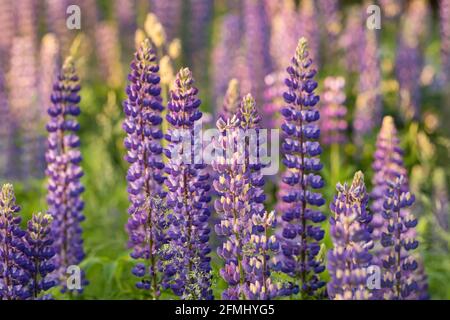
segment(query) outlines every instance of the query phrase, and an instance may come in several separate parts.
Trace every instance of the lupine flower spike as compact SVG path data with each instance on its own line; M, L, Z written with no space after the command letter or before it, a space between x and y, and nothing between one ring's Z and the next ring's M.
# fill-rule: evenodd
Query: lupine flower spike
M16 203L13 187L10 183L2 186L0 196L0 300L19 300L29 298L29 292L26 286L28 280L28 276L21 267L28 260L22 255L23 245L23 237L26 233L20 227L21 217L18 215L20 208Z
M137 284L137 288L150 290L152 298L159 298L161 280L158 275L162 267L158 257L159 250L166 240L164 234L165 224L164 213L161 200L166 196L162 186L164 181L161 140L163 136L161 127L162 119L161 113L164 109L162 103L158 62L150 41L146 39L135 54L135 57L131 64L131 71L128 78L130 82L126 89L128 98L123 104L123 108L126 118L123 127L127 135L124 142L127 152L126 159L130 164L127 175L130 206L128 212L130 216L128 221L127 228L130 238L129 245L133 250L131 256L139 262L132 271L140 280Z
M293 293L300 291L303 296L311 296L326 284L317 277L325 269L318 256L320 249L320 242L324 236L324 232L321 227L314 225L325 220L325 215L316 208L326 203L321 194L315 191L323 187L324 181L317 173L323 168L318 156L322 153L319 142L320 130L315 123L320 117L319 112L315 107L319 101L319 96L314 93L318 83L313 80L316 72L312 67L312 61L309 55L308 44L306 38L300 38L291 66L287 67L288 77L285 81L288 90L284 93L284 99L287 105L280 111L285 119L282 129L285 135L282 150L285 154L284 164L287 168L282 180L287 187L281 198L286 205L286 209L281 216L282 224L281 243L281 270L289 275L293 276L299 285L293 287Z
M261 188L264 182L257 164L252 165L250 158L250 152L247 147L241 148L238 144L243 142L242 135L253 133L256 140L257 130L249 131L258 127L260 119L256 111L256 105L251 95L247 95L242 101L237 115L224 121L221 117L216 124L222 134L218 142L218 149L223 152L213 164L214 170L220 173L213 186L219 195L214 206L221 219L215 228L217 234L225 239L223 244L218 250L218 255L225 260L225 266L220 270L220 274L228 284L228 288L222 293L222 299L269 299L277 296L278 288L270 280L271 261L269 261L270 253L278 249L278 243L275 236L269 236L270 230L276 224L274 213L264 212L263 202L265 198ZM234 151L230 157L228 149Z
M25 246L24 253L29 260L24 269L28 273L29 279L28 289L29 289L30 298L33 299L45 300L51 298L51 295L45 294L45 292L56 285L56 281L53 279L51 274L54 270L55 266L52 260L55 254L55 250L53 246L53 238L51 232L51 226L53 219L51 215L39 212L38 214L33 214L32 218L27 225L27 232L24 238L25 240Z
M50 119L47 125L48 137L46 157L47 167L46 174L48 178L48 191L47 195L48 211L53 218L52 234L54 238L56 275L59 279L59 284L64 292L67 288L66 278L68 266L77 266L84 258L85 254L83 249L82 230L80 223L84 220L83 210L85 205L80 196L85 191L80 181L83 171L80 165L82 158L79 148L80 142L77 132L80 127L76 119L80 112L79 103L81 99L79 94L80 86L73 59L67 58L53 87L50 106L48 112ZM80 286L76 286L76 291L82 291L82 285L88 283L83 280Z
M387 225L386 231L382 233L381 244L386 250L382 258L382 277L381 285L383 292L383 298L388 300L397 299L406 299L419 290L418 285L413 274L418 267L418 263L412 256L411 251L418 247L418 241L414 239L409 231L417 226L417 220L412 215L409 210L405 210L413 204L415 199L409 192L402 191L404 184L404 177L400 176L394 180L390 180L388 190L386 191L383 212L383 216Z
M232 116L236 114L239 108L240 100L240 94L239 81L236 79L231 79L229 82L222 106L222 110L221 115L225 121L232 118Z
M190 69L184 68L177 73L174 88L170 94L171 99L168 104L168 113L166 118L169 123L169 130L166 138L170 145L164 152L169 159L166 169L168 176L165 183L168 189L167 206L173 210L169 218L171 223L168 233L170 240L170 245L165 253L167 262L165 272L170 279L168 285L174 293L185 299L212 299L212 291L210 287L211 275L209 237L210 230L208 226L208 221L211 214L207 203L212 199L208 194L210 189L209 176L205 169L206 165L200 162L198 158L202 145L198 136L198 126L201 122L202 114L199 110L201 102L197 97L198 90L195 86Z
M359 171L355 175L351 185L337 183L336 187L338 194L334 197L334 201L330 205L332 215L330 219L330 231L333 242L333 248L328 255L328 268L331 279L327 286L329 297L334 300L366 300L372 297L367 285L368 268L370 265L372 257L369 251L373 246L370 223L371 217L367 209L369 197L366 191L364 180L364 175Z

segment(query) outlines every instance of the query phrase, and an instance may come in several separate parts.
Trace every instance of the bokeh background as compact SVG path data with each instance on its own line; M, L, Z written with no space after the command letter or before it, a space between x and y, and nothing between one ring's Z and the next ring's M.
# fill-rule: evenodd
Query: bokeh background
M345 132L346 142L339 145L340 160L336 162L330 147L324 147L323 160L327 204L332 199L337 181L349 181L356 170L362 170L370 187L375 140L380 124L370 117L361 124L370 128L362 137L354 127L356 110L361 103L361 82L364 77L377 81L376 72L380 74L374 94L379 97L383 115L393 115L398 128L412 190L418 198L413 210L419 218L419 249L428 276L431 299L450 299L450 243L448 193L449 181L450 127L447 120L450 115L450 1L427 1L373 0L381 9L381 26L372 53L368 47L370 33L365 26L367 2L360 1L264 0L74 0L0 0L0 182L11 181L14 185L26 221L33 211L46 211L44 165L46 110L55 73L63 58L70 54L75 57L82 81L80 120L84 176L82 181L86 189L84 195L86 220L83 224L86 258L82 264L90 284L77 299L144 299L146 295L134 288L135 280L131 273L133 262L126 247L127 237L124 226L127 220L126 163L123 158L122 108L130 63L137 41L148 35L157 46L159 58L166 56L161 62L168 90L175 71L183 65L192 69L203 102L201 108L207 115L206 126L213 126L229 80L234 77L240 80L242 93L252 92L268 126L277 127L276 111L271 107L281 97L279 80L293 53L299 36L307 36L318 68L319 92L326 77L344 77L348 127ZM72 3L81 8L81 30L69 30L66 26L66 9ZM266 185L269 208L275 208L277 177L273 176ZM214 255L215 293L218 298L223 285L217 272L221 263ZM366 67L374 59L379 59L375 71ZM7 123L14 124L12 133L5 130Z

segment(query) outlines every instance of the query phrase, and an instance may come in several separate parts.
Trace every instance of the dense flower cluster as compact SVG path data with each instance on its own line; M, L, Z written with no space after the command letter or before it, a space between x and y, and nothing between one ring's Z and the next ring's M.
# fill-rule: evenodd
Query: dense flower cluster
M23 237L26 233L20 227L21 217L17 215L21 208L16 204L14 192L12 185L8 184L2 186L0 197L0 300L11 300L24 299L28 298L29 294L26 286L28 278L21 266L26 260L22 254L23 244Z
M165 169L167 174L166 185L168 189L167 204L172 210L168 235L170 239L170 250L166 254L166 260L173 260L164 271L170 279L168 284L174 293L185 299L212 299L212 292L210 287L211 275L209 237L210 230L208 224L210 213L208 202L212 199L208 194L210 190L209 175L205 170L206 164L199 164L198 154L202 154L199 150L202 146L195 131L200 123L202 115L198 108L202 102L197 98L198 89L194 87L194 81L190 69L184 68L177 73L174 88L170 94L171 98L167 106L168 110L166 118L169 124L169 129L165 139L170 143L165 153L169 160Z
M418 247L418 242L409 231L416 227L417 223L417 219L413 217L409 210L404 210L412 205L415 199L409 192L402 191L405 183L403 175L388 182L389 186L385 196L383 216L386 222L387 226L385 231L382 235L381 242L382 246L387 249L382 257L382 277L381 286L384 299L407 299L410 295L419 290L418 284L412 273L418 268L418 264L410 252Z
M162 185L164 181L162 155L163 149L160 141L163 136L161 127L162 119L161 112L163 111L158 63L150 41L146 38L136 53L131 65L131 71L128 78L130 82L126 90L129 98L122 104L126 118L123 127L127 135L124 142L127 152L126 159L130 164L127 175L130 206L128 212L130 216L127 226L130 238L129 244L133 249L131 256L139 261L132 272L141 279L137 284L137 288L151 290L153 298L158 297L160 292L160 280L157 273L161 270L161 265L158 259L159 250L166 240L163 230L165 226L164 213L159 206L165 195Z
M318 274L324 271L324 267L317 257L320 250L320 242L324 236L324 230L314 224L325 221L325 215L316 209L326 203L321 194L315 191L323 187L324 183L323 179L317 174L322 168L319 157L322 151L319 142L320 131L315 122L320 119L319 112L315 107L319 101L319 96L314 93L318 83L313 80L316 72L311 66L313 62L309 56L308 44L305 38L300 38L291 66L286 69L289 75L285 82L288 89L283 95L287 106L281 110L285 120L282 129L285 135L282 150L285 154L284 164L287 168L282 180L288 186L285 193L281 195L282 201L286 203L286 208L281 217L283 230L281 234L282 242L281 247L282 271L298 279L300 286L299 291L305 295L313 295L316 290L324 286L324 282L319 279Z
M55 254L55 250L53 246L53 238L51 232L51 226L53 219L51 215L39 212L39 213L33 215L31 220L27 223L27 232L24 238L25 242L23 251L28 261L22 266L27 274L28 278L27 288L31 299L46 299L50 298L50 295L41 295L41 293L46 291L55 286L56 282L51 273L55 270L55 266L52 260Z
M387 115L383 120L382 125L377 138L376 145L376 150L374 154L374 160L372 166L374 173L372 180L373 189L370 195L372 200L371 205L371 209L373 216L374 238L378 240L384 230L385 221L382 217L384 198L388 187L387 182L401 176L407 177L407 173L403 163L403 152L399 144L399 140L393 118ZM407 183L406 178L402 180L405 183L403 191L407 190Z
M324 81L325 90L322 96L323 105L321 115L320 127L321 131L321 140L325 145L336 144L341 144L345 143L347 139L346 137L347 123L345 119L347 113L347 109L344 104L346 98L344 90L345 80L343 77L327 77Z
M363 10L359 6L355 6L350 8L346 22L345 27L339 40L339 47L341 47L345 53L345 58L344 63L346 70L356 73L359 69L357 61L360 61L363 53L364 47L364 41L360 40L364 38L365 30L363 25L364 21L363 17L364 15Z
M356 172L352 183L349 187L346 183L344 185L338 184L336 188L338 192L330 206L332 214L330 221L330 231L333 242L333 248L328 255L328 269L332 280L327 285L329 298L339 300L366 300L371 298L371 294L367 286L367 269L370 265L372 257L369 251L373 246L370 223L371 216L367 209L369 199L364 182L364 175L360 172Z
M250 155L255 153L256 149L250 147L252 137L250 137L249 148L245 140L243 148L239 145L242 141L242 136L247 134L256 135L256 131L251 129L257 129L260 121L253 98L249 94L242 99L238 114L227 120L219 119L217 125L222 134L218 142L217 150L221 150L221 154L214 163L212 168L220 174L214 182L214 187L219 196L214 205L216 211L221 219L215 228L217 234L225 239L222 245L218 250L218 255L225 260L225 266L221 269L220 274L228 284L228 288L222 294L223 299L268 299L277 296L277 287L271 282L270 275L269 255L270 251L278 249L278 243L274 235L269 237L270 228L276 223L274 213L264 212L263 202L265 198L262 188L264 181L259 169L262 165L250 163ZM227 150L233 150L231 158ZM257 139L254 135L253 139Z
M82 158L79 148L80 140L77 134L80 126L76 119L80 112L79 103L81 99L79 94L80 86L73 59L69 57L65 62L54 84L51 99L51 104L48 111L50 118L47 124L48 137L46 157L47 165L46 174L48 178L48 191L47 195L48 211L54 219L52 231L56 253L55 257L56 275L59 279L59 285L66 290L66 269L70 266L79 264L83 259L85 255L83 248L82 231L80 224L84 219L83 211L84 203L81 198L84 188L80 181L83 171L80 165ZM80 291L81 287L76 289Z

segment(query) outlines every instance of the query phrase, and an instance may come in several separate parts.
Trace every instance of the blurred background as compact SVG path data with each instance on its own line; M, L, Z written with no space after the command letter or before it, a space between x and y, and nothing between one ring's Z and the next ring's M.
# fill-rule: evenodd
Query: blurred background
M165 100L177 70L182 66L190 67L200 91L206 126L214 126L230 79L237 78L242 94L252 92L267 127L278 128L280 124L277 114L282 100L284 74L301 35L308 39L312 57L318 70L319 92L326 93L336 81L344 94L342 101L344 107L342 137L335 143L324 142L324 166L326 213L337 182L350 180L356 170L363 170L370 191L375 140L384 114L393 116L398 129L412 190L418 198L413 210L419 218L419 249L428 276L431 299L450 299L450 242L448 197L449 181L450 127L446 122L450 114L450 1L402 0L357 1L319 0L73 0L0 0L0 182L13 182L26 221L33 211L46 211L45 149L47 109L55 75L66 55L74 56L81 79L81 114L80 118L84 176L82 181L87 191L83 195L86 220L83 224L86 258L82 264L90 284L78 299L142 299L146 296L135 288L124 225L127 219L126 164L123 158L122 106L129 69L136 43L149 36L157 48ZM371 30L366 27L367 7L376 3L381 9L381 30ZM65 13L72 3L80 7L82 28L70 30L65 23L73 12ZM277 176L272 176L266 184L269 208L276 207ZM223 285L217 275L215 285L217 298ZM216 275L221 263L214 255L213 262Z

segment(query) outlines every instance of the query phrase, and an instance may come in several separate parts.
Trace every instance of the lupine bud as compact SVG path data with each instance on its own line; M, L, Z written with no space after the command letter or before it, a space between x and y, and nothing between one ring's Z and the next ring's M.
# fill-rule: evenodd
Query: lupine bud
M414 271L418 268L418 264L410 252L418 247L418 242L409 231L414 229L417 224L417 219L415 219L407 208L412 206L414 202L414 196L407 192L402 191L405 184L404 177L401 176L392 180L388 181L388 188L385 194L385 198L383 206L383 218L386 223L386 229L382 232L381 243L385 249L381 258L382 274L381 286L384 299L407 299L419 290L418 284L414 276Z
M280 111L285 119L282 129L285 135L282 150L285 155L283 162L286 167L286 171L283 176L283 184L288 186L280 197L287 206L281 217L282 224L281 243L281 270L299 280L301 288L294 288L295 291L299 290L304 295L309 296L326 284L317 276L325 269L317 257L320 247L319 242L323 239L324 231L315 224L325 220L325 215L316 208L326 203L321 194L315 191L323 187L324 182L318 173L322 167L319 156L322 150L318 141L320 133L318 126L314 123L319 119L319 112L315 107L319 101L319 96L314 93L317 83L314 79L316 72L312 67L312 61L309 55L308 44L306 38L300 38L291 66L287 68L288 76L286 80L287 90L283 95L287 106Z
M177 73L173 91L171 91L166 118L169 123L169 130L165 137L169 143L165 153L169 160L165 170L167 174L166 185L168 189L167 204L172 210L168 235L170 239L170 248L167 254L170 258L165 270L166 274L170 279L167 284L175 293L185 299L212 299L212 291L210 286L211 276L209 237L210 230L208 226L208 221L211 214L207 204L211 198L208 194L210 190L209 175L206 171L206 166L198 159L202 146L198 136L198 132L202 114L199 110L201 102L197 97L198 90L195 86L190 69L184 68Z
M28 287L31 299L48 299L52 297L49 295L44 295L42 294L56 285L56 281L52 278L51 273L55 270L55 266L52 260L55 254L55 250L53 246L53 240L51 232L51 225L53 220L52 215L40 213L33 214L32 218L27 225L27 232L24 238L25 242L25 247L24 251L25 255L28 259L27 263L23 267L26 273L28 273L29 279Z
M359 59L360 63L359 93L357 98L355 114L353 123L354 135L354 140L357 145L361 146L363 141L363 137L372 131L381 122L382 110L382 103L380 90L381 80L380 59L379 55L378 38L376 30L366 30L366 33L363 54Z
M81 194L85 191L80 181L83 171L80 165L82 158L79 148L80 140L77 134L79 124L76 119L80 112L79 103L81 99L79 94L80 86L73 59L69 57L65 62L54 84L51 102L48 112L50 119L47 124L48 135L46 156L47 166L46 174L48 178L48 191L47 196L48 212L54 218L52 233L56 253L54 261L56 268L55 272L58 279L58 285L62 287L62 292L67 289L66 279L67 275L66 271L69 266L78 265L84 258L85 254L83 249L82 230L80 224L84 219L83 211L84 203L81 199ZM78 292L83 288L76 288ZM83 280L81 284L87 284Z
M373 246L370 223L371 217L367 209L369 197L366 191L364 180L364 175L359 171L355 175L351 185L337 183L336 187L338 194L334 197L334 201L330 205L332 215L330 219L330 231L333 243L333 249L329 251L327 267L332 280L327 285L329 297L334 300L366 300L371 298L371 294L367 286L367 269L370 265L372 257L369 251Z
M162 160L163 149L161 144L162 132L161 124L162 120L161 114L164 108L162 104L159 69L155 53L149 40L146 39L135 54L128 79L129 83L126 90L128 98L123 104L123 108L126 118L123 127L127 135L124 142L127 152L126 159L130 165L127 175L128 190L130 205L128 212L130 216L128 221L127 228L130 237L129 245L133 250L131 256L139 262L132 271L140 279L136 287L151 291L153 298L158 298L160 291L161 281L159 275L162 266L158 255L162 245L167 242L163 231L166 227L161 201L165 196L162 185L164 181L163 172L164 164ZM143 272L138 272L141 268Z
M22 254L24 247L23 237L26 233L20 227L21 218L18 214L20 207L16 203L13 187L10 183L2 186L0 196L0 300L16 300L27 299L29 295L26 285L29 279L27 273L23 271L22 266L26 261Z
M342 77L327 77L324 81L325 90L323 94L323 106L321 114L320 126L321 130L321 139L323 143L328 145L333 144L341 144L345 143L347 139L346 137L347 123L345 119L347 113L347 109L344 103L346 99L344 88L345 84L345 79Z

